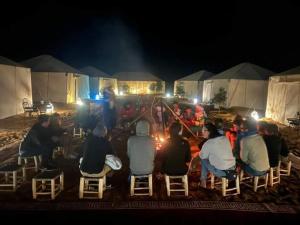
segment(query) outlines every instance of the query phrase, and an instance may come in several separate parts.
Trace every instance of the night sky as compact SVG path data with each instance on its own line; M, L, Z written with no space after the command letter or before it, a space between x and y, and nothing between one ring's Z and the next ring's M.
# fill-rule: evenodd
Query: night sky
M0 55L19 61L43 54L50 54L77 68L92 65L110 74L122 71L150 71L165 80L170 81L203 69L217 73L237 64L246 61L251 62L272 70L278 72L300 65L300 36L299 32L300 24L300 4L295 1L282 1L281 3L260 1L210 1L193 4L185 1L155 4L151 1L140 1L129 4L129 1L108 4L101 1L92 2L87 1L64 3L57 1L41 1L32 5L28 1L16 2L1 4L0 23L1 27L0 44Z

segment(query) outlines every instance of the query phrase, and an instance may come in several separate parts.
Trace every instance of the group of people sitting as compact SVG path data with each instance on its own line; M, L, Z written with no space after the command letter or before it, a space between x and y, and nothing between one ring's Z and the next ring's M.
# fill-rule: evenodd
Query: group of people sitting
M106 162L107 155L116 155L108 137L107 139L107 131L104 125L98 124L91 134L87 138L84 144L83 152L83 156L80 163L80 170L83 176L94 177L101 177L107 174L109 184L114 168L110 167ZM146 120L139 120L136 125L136 133L127 140L127 155L129 159L129 167L131 175L147 175L152 173L155 166L156 148L155 141L151 135L151 124ZM181 137L182 131L182 125L178 123L173 123L170 128L170 138L165 145L163 149L161 172L171 175L183 175L187 173L188 169L188 164L191 159L191 155L189 143Z
M52 161L53 150L57 147L62 146L62 136L67 130L61 127L62 119L58 113L55 113L50 116L45 114L39 115L38 120L29 131L21 143L20 148L20 155L26 157L40 155L42 156L41 169L48 170L57 169L56 165Z
M243 170L248 174L252 176L260 176L266 174L271 167L277 167L280 159L281 160L285 161L288 155L288 149L285 140L280 136L278 126L274 124L263 122L258 123L253 119L245 120L234 120L234 130L224 130L219 120L215 124L209 123L204 126L202 131L205 141L198 147L201 148L200 154L201 162L201 186L205 188L206 184L207 176L209 172L213 173L216 177L226 177L238 168Z

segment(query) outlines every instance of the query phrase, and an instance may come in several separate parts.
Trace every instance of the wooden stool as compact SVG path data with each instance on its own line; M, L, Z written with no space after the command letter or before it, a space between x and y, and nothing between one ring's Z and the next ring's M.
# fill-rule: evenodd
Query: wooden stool
M57 155L61 155L64 156L64 148L59 146L55 148L53 152L52 158L55 159Z
M97 198L102 199L103 197L103 191L105 191L106 187L106 176L102 176L104 177L82 177L80 178L79 193L79 197L80 199L87 198ZM95 195L97 196L84 196L84 194Z
M75 128L74 126L73 131L73 137L79 136L81 138L83 136L83 132L82 128Z
M50 195L52 200L54 200L57 195L64 189L64 175L62 171L56 170L52 170L54 171L44 171L40 173L32 179L32 185L33 199L36 199L38 195Z
M153 194L153 189L152 174L148 174L150 175L131 175L130 193L130 196L139 195L147 195L152 196ZM135 191L140 191L142 190L146 190L148 191L144 192L135 193ZM147 179L147 181L141 181L141 179ZM141 187L141 185L146 185L143 187Z
M22 160L24 160L24 166L26 170L29 169L33 169L37 172L38 172L40 161L41 163L41 156L39 155L29 156L25 156L19 155L18 158L18 165L22 165ZM31 163L30 161L31 159Z
M258 176L250 176L250 175L246 177L244 177L244 172L245 171L241 170L240 175L240 182L241 184L245 184L247 186L252 187L252 185L251 185L244 180L252 179L252 181L254 177L253 185L253 189L255 193L256 192L258 188L263 187L264 187L266 191L268 184L268 173L267 171L264 175ZM263 178L262 177L264 178L264 183L260 184L259 183L259 178ZM246 182L243 182L244 181Z
M240 194L240 187L239 178L240 177L236 176L235 183L235 187L229 188L228 189L229 184L229 180L225 177L221 177L221 182L219 182L215 183L215 178L214 174L211 173L211 189L214 189L215 187L215 185L217 185L221 184L222 193L222 197L223 196L235 195Z
M271 167L269 172L270 174L270 185L272 188L274 184L280 183L280 164L276 167Z
M184 192L186 197L187 195L188 197L188 177L187 175L177 176L173 176L165 175L165 179L167 190L167 195L170 196L171 192ZM172 182L172 180L176 180L174 179L181 179L181 182ZM177 186L176 188L172 188L172 186Z
M22 183L22 182L26 180L26 171L24 167L19 165L13 164L9 164L11 165L2 165L0 168L0 175L4 175L4 177L0 179L0 191L16 191L16 190Z
M290 161L288 161L286 168L282 168L282 164L280 160L279 162L280 172L280 176L290 176L291 172L292 162Z

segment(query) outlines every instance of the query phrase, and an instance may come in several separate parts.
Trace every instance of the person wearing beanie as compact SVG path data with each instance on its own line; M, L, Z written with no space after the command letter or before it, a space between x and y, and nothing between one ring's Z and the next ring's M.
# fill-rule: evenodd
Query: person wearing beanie
M102 124L98 124L87 138L83 146L83 156L80 163L80 171L83 176L92 177L101 177L105 175L111 171L111 168L105 164L106 155L114 155L114 153L110 142L106 139L107 131L106 127Z

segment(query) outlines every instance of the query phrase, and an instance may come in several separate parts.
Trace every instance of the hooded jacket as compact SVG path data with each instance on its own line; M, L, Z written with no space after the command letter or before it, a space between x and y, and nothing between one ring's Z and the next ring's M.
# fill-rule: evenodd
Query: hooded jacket
M150 174L152 173L154 168L155 148L155 144L154 140L150 137L149 132L150 134L150 126L148 122L146 121L139 121L136 126L136 135L129 138L127 144L127 154L129 158L130 166L131 173L134 175L145 175Z

